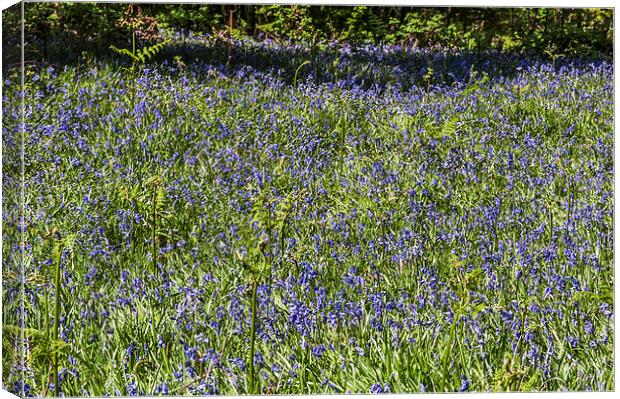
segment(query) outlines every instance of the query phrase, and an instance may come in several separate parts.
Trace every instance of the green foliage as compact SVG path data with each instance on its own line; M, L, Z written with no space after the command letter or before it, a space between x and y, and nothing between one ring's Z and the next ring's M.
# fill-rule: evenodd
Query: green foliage
M246 254L242 254L238 249L235 254L237 258L241 263L244 269L250 271L251 295L250 351L248 356L249 370L248 394L260 393L255 390L254 358L256 341L256 331L258 327L257 310L257 288L267 277L266 272L271 272L272 262L273 262L271 248L273 240L277 237L281 238L280 242L283 243L283 237L286 221L294 203L300 193L292 193L283 199L278 201L269 194L269 185L262 188L252 204L250 223L242 224L241 228L243 237L242 244L245 244ZM251 224L255 225L260 233L258 237Z
M212 28L219 27L220 29L227 23L226 18L225 9L227 6L201 5L195 4L186 4L180 5L176 4L154 5L149 6L153 9L153 13L162 27L174 30L182 30L187 32L191 31L196 34L209 33Z
M314 44L332 39L352 42L399 44L410 46L439 46L472 50L495 49L508 52L547 53L570 55L589 53L600 53L611 55L613 39L612 9L500 8L427 8L360 6L352 7L286 5L230 5L152 4L142 6L137 18L172 32L178 31L205 34L215 33L237 37L256 36ZM127 40L127 26L117 24L127 13L122 4L64 3L26 3L26 31L29 38L28 58L47 59L62 55L63 59L78 57L84 50L101 54L111 45ZM11 36L11 32L4 31L5 38ZM7 12L8 21L15 15Z
M123 38L124 34L123 30L116 26L115 21L122 16L122 5L116 4L61 2L26 2L25 7L25 23L24 28L28 45L26 49L26 59L36 58L46 60L56 54L62 54L65 59L77 58L84 50L96 52L103 52L111 42L117 42Z
M313 20L310 14L310 7L299 5L284 6L276 5L269 5L267 6L261 6L256 8L256 18L260 21L267 21L256 25L257 30L262 31L273 37L280 38L286 38L294 40L309 41L316 39L317 32L321 30L317 25L317 21Z
M135 50L135 52L129 49L122 48L118 48L112 44L109 48L119 55L123 55L130 59L132 62L144 64L150 59L162 50L170 41L163 41L150 46L146 46L140 49Z
M146 17L142 15L142 11L140 8L136 14L131 4L124 13L122 18L117 21L117 24L123 27L129 27L131 36L131 49L119 48L111 44L109 49L117 54L125 56L131 60L130 77L132 84L132 95L131 99L133 105L135 98L135 86L133 85L135 78L138 64L144 64L164 48L169 42L169 40L163 40L150 46L144 45L142 48L136 49L136 45L137 37L148 38L153 39L158 38L151 32L155 24L151 22L152 18Z
M72 256L74 251L76 238L76 234L69 234L55 241L52 250L52 263L55 267L55 275L54 282L55 294L54 317L54 329L53 342L58 342L62 343L62 347L66 345L61 341L59 331L61 312L61 298L62 294L61 281L62 256L65 251L68 256ZM54 350L53 353L54 387L55 396L58 397L60 392L59 377L59 369L58 350Z
M346 21L346 28L341 34L341 39L354 42L366 42L371 43L378 42L387 35L388 32L386 22L377 16L374 12L372 7L364 6L357 6L352 8L351 12Z

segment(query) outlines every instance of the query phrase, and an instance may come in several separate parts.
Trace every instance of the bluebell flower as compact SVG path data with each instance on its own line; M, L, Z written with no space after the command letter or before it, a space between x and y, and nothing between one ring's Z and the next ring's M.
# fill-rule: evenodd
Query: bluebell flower
M590 320L586 320L584 323L584 329L587 334L593 335L595 331L594 327L591 321Z
M137 396L139 395L137 383L135 381L127 384L127 392L129 396Z
M370 388L370 393L376 394L385 393L391 393L389 384L385 383L386 384L375 383L377 384L373 384Z
M468 390L470 385L470 383L469 379L467 379L465 375L462 375L461 380L461 385L459 389L459 392L464 392Z
M315 357L320 358L321 358L326 350L326 346L323 344L319 344L321 345L316 346L312 349L312 353Z

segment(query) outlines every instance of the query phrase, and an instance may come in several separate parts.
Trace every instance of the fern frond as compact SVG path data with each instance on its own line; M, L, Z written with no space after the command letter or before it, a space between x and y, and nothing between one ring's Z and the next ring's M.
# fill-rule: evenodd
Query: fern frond
M270 224L270 213L268 209L270 202L267 197L264 191L261 191L254 202L252 206L252 218L258 225L260 229L267 230Z
M139 61L139 58L129 50L124 48L118 48L114 45L110 45L110 49L117 53L117 54L124 55L130 58L134 61Z

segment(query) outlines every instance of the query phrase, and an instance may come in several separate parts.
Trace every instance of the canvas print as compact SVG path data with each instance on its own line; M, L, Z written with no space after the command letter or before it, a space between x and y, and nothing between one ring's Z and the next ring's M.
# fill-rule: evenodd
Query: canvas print
M2 388L22 397L144 396L574 391L614 391L613 146L613 9L374 6L104 3L59 1L18 3L3 11L2 132Z

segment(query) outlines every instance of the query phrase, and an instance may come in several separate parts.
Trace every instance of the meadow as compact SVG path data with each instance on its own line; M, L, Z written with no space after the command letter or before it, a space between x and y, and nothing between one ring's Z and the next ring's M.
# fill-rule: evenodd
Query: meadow
M614 390L613 237L613 64L604 60L567 58L550 59L392 46L354 46L333 44L317 53L292 45L244 40L219 48L196 41L173 50L186 58L167 57L129 70L126 65L87 60L76 66L28 66L25 77L23 138L20 123L20 75L10 73L3 82L3 386L30 396L354 393L404 392ZM24 222L20 224L20 171L24 166ZM24 165L20 158L20 140L24 140Z

